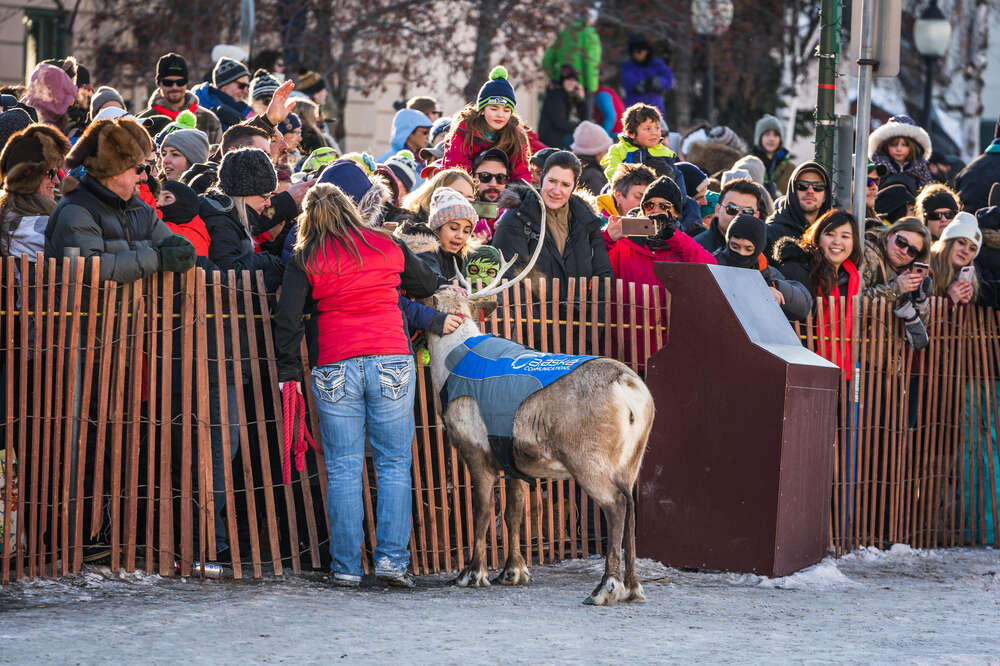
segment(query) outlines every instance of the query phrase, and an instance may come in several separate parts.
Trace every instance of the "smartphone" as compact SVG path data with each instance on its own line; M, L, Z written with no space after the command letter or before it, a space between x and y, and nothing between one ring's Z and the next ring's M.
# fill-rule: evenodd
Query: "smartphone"
M622 234L626 236L632 236L639 237L655 235L656 231L655 223L651 219L644 217L620 217Z
M975 271L975 268L972 266L965 266L960 269L958 278L956 279L971 282Z
M912 265L913 272L921 275L925 276L929 275L930 269L929 265L927 263L919 262L914 261Z
M494 219L498 218L499 208L496 203L486 202L481 202L477 201L472 203L473 208L481 218L490 219Z

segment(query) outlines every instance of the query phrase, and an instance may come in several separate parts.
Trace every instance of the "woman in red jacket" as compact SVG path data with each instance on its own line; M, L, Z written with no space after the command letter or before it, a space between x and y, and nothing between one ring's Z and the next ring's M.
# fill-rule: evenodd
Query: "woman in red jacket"
M350 588L359 585L362 573L361 552L363 536L362 479L366 436L373 449L378 481L378 496L375 559L375 575L391 585L414 587L407 569L409 562L408 542L411 529L411 446L414 430L414 367L398 301L400 286L413 298L432 296L439 283L433 273L388 234L365 225L352 201L336 186L320 183L311 188L305 198L293 256L285 271L275 322L279 382L301 380L300 342L303 334L302 314L307 296L315 300L318 314L318 357L312 365L311 385L317 404L328 480L327 507L329 521L332 583Z

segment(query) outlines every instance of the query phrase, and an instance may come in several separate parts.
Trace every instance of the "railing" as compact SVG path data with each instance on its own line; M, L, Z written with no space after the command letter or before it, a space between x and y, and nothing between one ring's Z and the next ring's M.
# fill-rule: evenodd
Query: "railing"
M89 541L110 544L112 570L140 568L163 575L198 575L194 564L216 557L211 432L220 432L225 484L225 521L236 578L324 567L328 538L325 516L326 477L322 456L307 452L307 469L282 486L281 409L270 320L273 301L258 276L229 273L217 280L197 268L183 275L163 274L129 285L99 282L96 271L70 259L31 262L6 258L0 282L0 325L4 426L0 434L2 525L0 581L79 572ZM925 546L980 543L996 533L996 450L998 321L993 310L948 308L944 301L934 301L930 348L913 355L890 311L883 303L863 303L858 408L844 378L830 535L839 553L867 544L884 546L896 541ZM642 285L570 279L562 299L558 282L536 282L514 290L483 324L487 332L518 340L544 351L603 354L621 359L640 372L661 344L669 326L669 295ZM468 559L472 540L472 493L469 473L446 440L428 370L418 365L412 469L414 504L411 549L414 572L421 574L460 569ZM528 565L603 552L605 528L596 505L571 481L538 480L532 484L525 509ZM501 566L506 541L504 485L494 489L499 503L488 533L489 567ZM363 478L366 566L370 567L377 483L372 465ZM797 327L810 349L832 343L818 338L811 320ZM234 386L237 443L229 437L229 385ZM305 392L313 436L320 438L311 391ZM917 423L907 428L913 391Z

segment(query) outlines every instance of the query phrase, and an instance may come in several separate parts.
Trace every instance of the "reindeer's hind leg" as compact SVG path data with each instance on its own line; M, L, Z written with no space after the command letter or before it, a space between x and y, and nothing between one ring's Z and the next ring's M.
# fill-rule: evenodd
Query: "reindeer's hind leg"
M584 600L584 604L601 605L613 605L619 601L625 599L628 593L621 579L621 555L624 527L627 509L626 497L616 488L603 488L603 496L589 493L599 504L606 516L609 532L604 576L588 598Z
M636 573L635 558L635 503L630 491L625 494L627 503L624 539L625 559L625 575L624 582L627 593L626 602L638 602L646 600Z
M507 526L508 539L505 544L506 558L504 568L493 582L505 585L528 585L531 581L531 577L521 552L521 532L523 524L525 499L527 486L523 481L510 477L506 477L506 505L504 518Z

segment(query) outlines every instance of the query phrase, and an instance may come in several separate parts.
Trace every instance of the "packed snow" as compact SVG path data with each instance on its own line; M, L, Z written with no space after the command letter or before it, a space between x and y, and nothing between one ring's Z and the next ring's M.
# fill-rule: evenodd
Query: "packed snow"
M787 577L771 579L751 574L681 571L647 559L637 563L648 601L601 609L580 604L604 571L601 558L532 567L533 585L521 588L460 589L449 586L450 576L421 576L414 591L370 586L352 590L329 587L320 573L252 581L173 579L140 573L116 574L97 566L61 580L31 580L0 588L0 664L55 663L351 663L462 664L595 662L600 663L755 663L781 661L810 662L1000 663L1000 552L989 549L919 550L897 545L885 551L867 547L838 559L830 558Z

